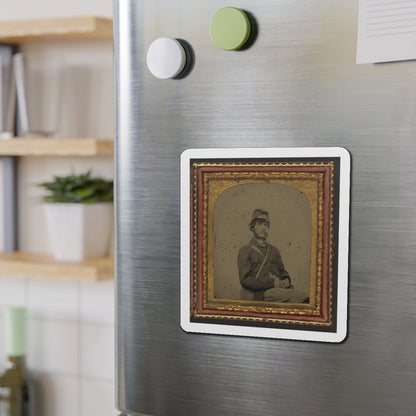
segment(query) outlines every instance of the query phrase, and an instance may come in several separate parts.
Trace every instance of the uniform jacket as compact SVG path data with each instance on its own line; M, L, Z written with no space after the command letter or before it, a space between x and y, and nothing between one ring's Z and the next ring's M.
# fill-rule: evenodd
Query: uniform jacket
M288 273L285 269L278 249L274 246L267 242L262 246L253 238L249 243L241 248L238 255L238 265L240 284L246 289L254 292L254 300L263 300L264 291L274 287L274 278L270 276L272 275L281 279L290 278ZM257 276L266 255L267 250L268 255L260 274Z

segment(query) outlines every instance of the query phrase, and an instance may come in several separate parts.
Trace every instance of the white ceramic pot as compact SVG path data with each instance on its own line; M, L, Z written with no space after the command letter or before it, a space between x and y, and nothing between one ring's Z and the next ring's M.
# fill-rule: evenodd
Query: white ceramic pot
M108 256L113 226L113 204L109 202L88 204L70 203L44 203L44 209L53 253L56 260L63 261L77 262L89 259Z

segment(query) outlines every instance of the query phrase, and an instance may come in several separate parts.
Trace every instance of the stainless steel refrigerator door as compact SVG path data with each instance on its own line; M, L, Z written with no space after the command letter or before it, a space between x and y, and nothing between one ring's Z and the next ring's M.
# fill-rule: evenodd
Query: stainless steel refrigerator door
M129 414L141 413L160 416L283 415L299 416L414 415L416 407L416 282L416 199L414 191L416 172L416 62L358 66L355 62L358 2L326 0L238 0L228 5L220 0L115 0L116 137L117 311L117 408ZM352 156L349 318L349 337L340 345L304 342L192 334L183 333L179 325L180 295L180 153L187 148L236 147L346 146ZM252 47L242 52L226 52L215 47L209 36L209 23L216 10L230 5L250 11L258 25L258 36ZM154 78L146 68L146 51L151 42L162 35L187 40L194 50L195 62L192 72L185 79L164 81Z

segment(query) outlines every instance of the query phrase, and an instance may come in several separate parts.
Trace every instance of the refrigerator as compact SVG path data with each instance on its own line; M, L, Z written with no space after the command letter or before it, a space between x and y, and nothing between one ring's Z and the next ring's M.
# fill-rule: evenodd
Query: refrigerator
M416 407L416 194L416 61L356 65L358 14L357 0L233 0L116 0L114 6L115 85L116 347L116 406L123 415L186 416L297 416L414 415ZM263 290L261 300L244 299L243 288L252 295L241 266L258 249L245 242L262 222L271 252L277 248L295 289L302 287L300 263L305 263L306 271L317 257L318 264L307 278L306 296L295 301L275 300L268 304ZM327 188L317 195L314 208L285 222L281 219L297 210L297 205L286 204L289 175L303 183L299 174L312 178L318 169L328 169ZM291 323L292 315L318 300L334 319L327 329L316 325ZM212 204L222 195L205 176L225 173L234 175L224 200L225 207L218 214ZM214 315L198 318L199 296L221 306ZM294 226L304 221L302 243L294 244ZM308 242L307 255L292 258L290 252ZM215 280L224 262L228 280L223 286ZM309 188L296 185L294 198L305 199ZM282 277L267 276L273 287ZM320 276L320 260L329 269ZM226 291L232 285L235 296Z

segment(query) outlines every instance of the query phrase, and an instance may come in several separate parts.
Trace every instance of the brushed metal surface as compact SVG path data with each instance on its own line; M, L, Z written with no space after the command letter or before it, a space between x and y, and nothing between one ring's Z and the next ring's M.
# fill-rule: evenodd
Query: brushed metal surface
M325 0L237 0L231 5L248 10L256 19L259 29L255 45L241 53L218 50L208 36L209 19L225 4L220 0L115 0L116 139L117 307L117 407L125 413L163 416L282 415L301 416L414 415L416 407L414 388L416 381L416 200L414 189L416 174L416 61L377 65L355 65L358 2ZM352 193L350 253L349 337L339 345L183 333L179 325L179 230L179 156L186 148L256 147L343 146L352 154ZM187 40L195 50L194 70L183 80L162 81L154 78L146 68L146 50L151 41L163 35Z

